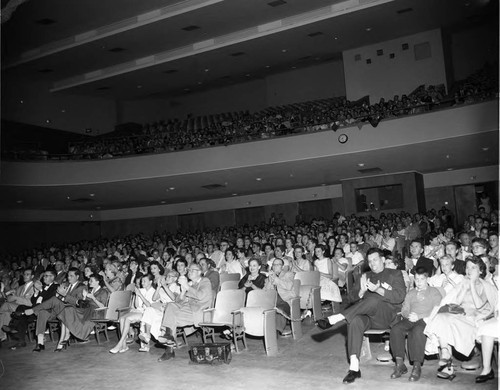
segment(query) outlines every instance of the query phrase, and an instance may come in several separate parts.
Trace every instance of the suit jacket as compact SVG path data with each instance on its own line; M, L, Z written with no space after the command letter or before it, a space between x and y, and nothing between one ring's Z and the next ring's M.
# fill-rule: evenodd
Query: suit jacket
M34 284L32 281L31 284L25 292L25 285L19 286L15 291L13 297L12 295L13 300L14 301L10 302L17 306L18 305L25 305L30 306L31 304L31 297L33 296L34 292Z
M415 266L413 266L413 262L410 262L408 258L407 259L406 264L406 268L413 274L414 274L416 269L420 267L423 267L427 272L429 277L431 277L434 273L435 269L434 265L434 261L431 259L421 256L417 261Z
M34 306L42 302L47 300L56 295L57 289L59 286L58 284L54 282L49 286L44 286L43 290L37 295L33 295L31 298L31 306Z
M194 283L188 290L185 295L188 299L189 305L193 313L194 319L194 325L198 327L198 323L202 321L203 317L203 309L209 308L212 304L213 298L213 292L211 283L208 278L202 277L198 283Z
M76 286L64 297L62 299L64 302L73 306L76 306L78 301L79 300L83 299L83 290L86 290L86 286L81 282L77 282Z
M296 296L295 292L293 289L293 282L295 273L291 271L286 272L282 271L279 276L275 278L275 281L273 285L268 277L264 289L276 289L278 294L285 302L290 303L291 299Z

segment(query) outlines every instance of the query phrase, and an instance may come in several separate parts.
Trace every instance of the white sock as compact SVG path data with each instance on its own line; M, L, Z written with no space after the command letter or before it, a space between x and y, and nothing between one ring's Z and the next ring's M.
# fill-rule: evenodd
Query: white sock
M44 345L44 335L42 334L38 334L40 335L37 335L38 344Z
M334 325L339 322L345 319L345 318L342 314L338 313L340 314L335 314L331 316L328 317L328 320L331 325Z
M359 371L359 360L356 355L351 355L350 358L350 365L349 369L353 371Z

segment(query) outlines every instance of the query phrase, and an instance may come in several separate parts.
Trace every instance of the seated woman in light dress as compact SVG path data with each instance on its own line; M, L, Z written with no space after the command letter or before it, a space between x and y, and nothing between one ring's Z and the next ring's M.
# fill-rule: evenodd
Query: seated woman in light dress
M429 285L440 289L444 297L446 295L450 292L459 284L464 280L464 276L459 274L454 270L453 265L454 261L452 257L447 254L439 259L439 261L441 272L440 274L436 274L429 279Z
M167 303L174 302L176 298L180 293L180 286L176 283L180 273L174 270L172 270L167 272L166 276L160 280L159 284L152 298L153 302L150 306L145 308L141 320L141 331L139 338L141 341L141 347L138 352L149 352L149 344L152 336L156 339L161 333L160 328L165 308Z
M153 297L155 290L153 287L154 276L151 274L146 274L141 279L142 288L135 287L135 293L136 295L134 307L131 311L120 317L120 323L121 337L118 342L109 352L113 354L126 352L129 349L126 343L131 324L140 321L143 315L145 308L150 306L153 302Z
M441 359L439 363L438 378L451 379L455 376L452 364L452 347L464 356L468 356L473 350L479 323L493 313L497 306L498 298L496 289L493 284L489 283L484 280L486 273L486 265L479 257L473 256L466 259L466 275L463 281L459 284L443 298L440 307L431 314L424 332L428 338L426 353L433 354L438 352L437 347L441 347ZM445 305L456 304L463 309L464 314L455 314L447 312Z
M240 275L240 279L244 276L244 272L241 263L237 260L236 256L236 252L234 249L230 248L225 251L225 255L226 263L221 267L220 272L234 273L238 273Z
M320 284L321 288L320 292L321 300L324 300L334 302L342 302L340 291L338 285L333 281L336 275L338 281L338 270L334 273L334 265L330 259L324 256L324 253L326 249L325 245L320 244L315 247L315 255L317 259L314 262L314 269L320 272Z

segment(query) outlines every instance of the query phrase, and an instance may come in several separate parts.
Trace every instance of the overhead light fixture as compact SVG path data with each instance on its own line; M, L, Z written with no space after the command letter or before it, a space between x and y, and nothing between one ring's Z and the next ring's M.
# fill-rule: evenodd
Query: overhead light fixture
M270 67L270 65L266 65L265 68L269 69Z
M371 27L367 27L365 30L368 32L369 32L373 29Z
M208 68L204 69L204 72L209 72L209 70L211 69Z
M454 169L452 168L447 168L447 171L452 171Z
M262 178L258 177L257 176L256 181L262 181Z
M89 195L90 197L94 197L95 195L95 193L90 193Z
M18 204L22 204L23 202L23 200L17 200L16 203Z
M335 35L334 40L338 40L338 37L336 36Z
M244 75L247 77L248 77L252 76L249 74Z
M20 103L20 104L24 104L24 102L21 98Z
M235 193L232 193L232 196L237 196L239 194Z
M71 199L70 196L67 196L67 199L70 200Z
M484 151L488 151L489 149L489 147L483 147L482 150Z
M175 191L175 187L169 187L169 190L173 191L174 189Z
M159 203L164 204L167 202L163 200Z
M449 159L450 157L449 153L448 155L447 153L446 158Z
M357 163L358 167L363 167L366 165L363 163L358 163L358 165Z
M282 52L285 53L287 52L287 49L282 49Z

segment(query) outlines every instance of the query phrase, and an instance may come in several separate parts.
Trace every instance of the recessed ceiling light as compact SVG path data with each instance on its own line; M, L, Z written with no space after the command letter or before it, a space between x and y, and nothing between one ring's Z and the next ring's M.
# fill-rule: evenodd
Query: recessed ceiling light
M292 178L294 177L294 174L292 173L290 173L289 177Z
M447 168L447 171L452 171L454 169L452 168Z
M20 100L20 104L24 104L24 101L22 100Z
M144 86L141 85L137 85L137 88L140 89Z
M204 72L209 72L209 70L211 69L208 68L204 69Z
M235 193L232 193L232 196L237 196L239 194Z
M159 202L162 204L165 204L167 202L163 200L164 201Z
M338 40L338 37L336 36L335 35L334 40Z
M90 193L89 195L90 197L94 197L95 195L95 193Z
M70 196L67 196L67 199L70 200Z
M67 110L63 109L62 108L61 113L65 113L66 111Z
M46 123L49 124L51 123L51 120L50 119L46 119Z
M22 204L23 202L23 200L17 200L16 203L18 204Z
M270 67L270 65L266 65L265 68L269 69Z
M258 177L257 176L256 181L262 181L262 178Z
M483 147L482 150L484 151L488 151L489 149L489 147Z
M449 153L448 155L447 153L446 158L449 159L450 157Z
M247 77L248 77L252 76L249 74L244 75Z
M282 52L285 53L287 52L287 49L282 49Z
M326 183L322 183L321 186L326 186Z
M368 32L369 32L373 29L371 27L367 27L365 30Z
M185 26L187 27L182 28L182 30L187 31L192 31L196 30L201 28L200 27L195 25L188 25L190 26Z
M201 85L204 83L200 81L196 84Z
M176 189L174 188L176 187L169 187L169 191L170 189L171 191Z
M470 179L472 180L476 180L476 176L471 176Z
M363 163L358 163L358 165L357 163L358 167L363 167L366 165Z
M447 204L450 202L446 201L444 203L445 205L449 205Z
M296 66L292 66L291 69L296 69L297 67Z

